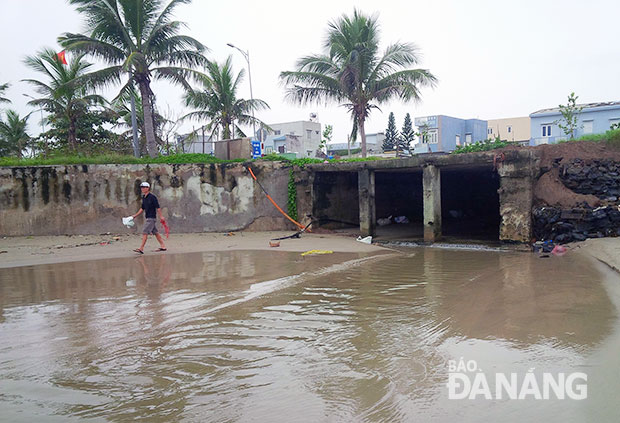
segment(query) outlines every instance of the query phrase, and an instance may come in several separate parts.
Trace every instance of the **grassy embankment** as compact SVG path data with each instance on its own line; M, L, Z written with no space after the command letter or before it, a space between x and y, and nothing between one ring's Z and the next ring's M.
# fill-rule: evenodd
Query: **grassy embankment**
M100 164L171 164L239 163L263 160L288 162L293 165L297 165L302 167L306 164L319 163L325 162L324 159L307 158L295 159L291 160L275 154L269 155L262 158L254 160L244 159L222 160L207 154L196 154L179 154L164 156L159 156L155 158L144 157L138 158L132 156L114 155L80 156L81 155L69 156L58 156L46 158L24 158L20 159L12 157L0 157L0 166L34 166ZM328 161L331 163L354 162L360 161L379 160L382 158L374 157L366 158L334 159Z

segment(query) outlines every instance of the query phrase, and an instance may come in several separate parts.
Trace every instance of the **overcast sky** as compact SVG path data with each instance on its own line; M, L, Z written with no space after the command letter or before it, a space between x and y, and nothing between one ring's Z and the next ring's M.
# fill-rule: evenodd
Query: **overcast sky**
M320 53L328 22L356 7L366 13L378 14L383 45L397 41L416 43L422 54L421 67L429 70L440 80L436 88L422 90L422 102L406 104L395 102L381 106L381 111L373 111L367 124L367 133L384 131L389 112L394 111L399 129L407 111L414 117L441 114L464 118L488 119L525 116L536 110L565 103L567 95L574 90L581 102L620 100L620 26L617 22L620 11L620 2L609 0L574 1L530 0L508 1L499 0L371 1L362 0L354 1L317 0L305 2L277 0L240 0L225 2L195 0L192 4L178 7L177 18L189 26L183 33L195 37L210 49L208 58L222 62L229 55L233 55L236 71L247 65L242 55L225 44L232 43L250 52L254 97L265 100L272 108L256 116L269 123L306 120L311 112L317 112L320 123L334 125L334 142L345 142L351 127L350 118L343 107L319 105L304 108L286 102L277 77L282 70L293 70L296 59L307 54ZM25 114L31 111L23 94L35 94L21 79L38 76L24 66L21 59L45 46L57 48L56 37L64 32L87 32L81 18L65 0L0 0L0 33L2 57L0 83L11 82L8 97L14 101L12 107ZM160 111L170 107L178 116L184 113L180 100L182 92L180 88L161 83L154 86ZM36 113L30 121L30 131L35 134L39 132L39 119ZM249 99L247 78L238 95Z

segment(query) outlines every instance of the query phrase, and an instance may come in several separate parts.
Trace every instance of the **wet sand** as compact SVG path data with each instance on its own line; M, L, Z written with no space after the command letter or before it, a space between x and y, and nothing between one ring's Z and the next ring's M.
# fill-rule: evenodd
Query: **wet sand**
M139 256L131 250L140 246L140 236L133 234L105 234L100 235L45 236L33 237L0 237L0 268L91 260ZM305 234L299 239L282 240L279 247L269 247L269 239L291 235L292 232L282 231L268 232L199 233L187 234L173 234L166 242L169 253L180 253L249 250L265 250L302 252L314 249L351 253L366 253L387 252L386 248L376 244L370 245L359 242L352 235L316 234ZM620 274L620 238L604 238L602 239L590 239L583 242L568 245L569 254L577 254L599 260ZM150 237L145 248L145 255L167 254L153 251L160 247L154 237Z
M163 253L154 251L160 246L154 237L150 237L145 248L145 255L159 255L173 253L184 253L218 251L253 250L264 250L302 252L312 250L328 250L347 253L371 253L387 251L384 247L357 242L355 237L326 234L304 234L298 239L281 240L279 247L269 247L270 239L291 235L290 231L268 232L201 233L187 234L171 234L170 239L165 240L168 251ZM104 235L44 236L34 237L5 237L0 239L0 268L89 260L106 259L139 256L131 250L140 247L141 235L110 234Z

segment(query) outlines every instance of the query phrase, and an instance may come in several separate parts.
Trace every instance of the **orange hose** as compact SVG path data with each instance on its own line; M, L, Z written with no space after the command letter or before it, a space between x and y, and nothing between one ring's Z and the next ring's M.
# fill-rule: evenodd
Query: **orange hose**
M272 198L266 191L258 181L251 168L248 166L247 170L248 169L250 173L253 178L259 185L267 197L270 201L276 208L279 212L283 214L287 219L293 223L299 228L303 230L304 228L305 227L293 219L278 206Z

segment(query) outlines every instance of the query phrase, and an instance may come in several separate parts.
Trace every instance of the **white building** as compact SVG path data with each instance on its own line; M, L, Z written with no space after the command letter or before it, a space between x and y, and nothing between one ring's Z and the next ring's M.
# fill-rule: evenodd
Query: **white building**
M310 121L297 121L293 122L270 124L268 125L272 128L271 135L277 136L290 135L296 137L301 142L299 146L299 151L286 151L297 153L297 157L314 157L320 145L322 134L320 122ZM266 154L270 154L269 148L266 144L265 146ZM272 152L278 152L276 150Z

